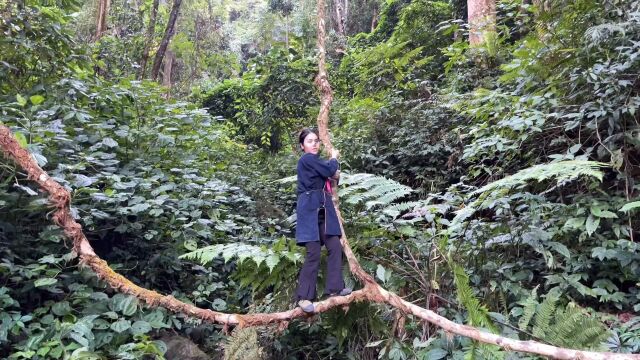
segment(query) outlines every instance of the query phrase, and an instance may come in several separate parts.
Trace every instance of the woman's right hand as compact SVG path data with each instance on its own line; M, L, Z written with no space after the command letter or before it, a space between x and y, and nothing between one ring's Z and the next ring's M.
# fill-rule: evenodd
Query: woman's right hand
M331 158L336 158L336 160L339 156L339 151L337 149L333 148L331 151Z

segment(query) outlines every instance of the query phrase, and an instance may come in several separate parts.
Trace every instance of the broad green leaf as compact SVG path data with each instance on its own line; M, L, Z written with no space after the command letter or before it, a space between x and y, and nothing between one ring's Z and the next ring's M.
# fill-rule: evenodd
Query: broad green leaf
M27 104L27 100L22 96L19 94L16 95L16 100L20 106L25 106Z
M94 292L89 295L90 299L98 301L104 301L109 299L108 295L102 292Z
M103 358L100 355L90 351L87 347L82 347L72 351L74 352L70 355L69 360L100 360Z
M590 208L591 214L592 214L597 217L602 218L617 218L617 215L607 210L603 210L599 207L597 206L593 206Z
M57 283L58 280L54 278L40 278L34 282L34 286L38 287L49 286Z
M138 303L138 299L135 297L131 295L125 297L119 305L119 308L122 314L126 316L130 316L134 314L137 310Z
M185 241L184 241L183 245L185 248L186 249L190 251L193 251L197 250L198 246L196 241L192 239L190 239Z
M69 314L71 310L69 303L67 301L64 301L56 303L52 306L52 311L55 315L62 316Z
M74 340L81 345L85 347L89 346L89 342L85 337L84 339L83 335L73 331L69 333L69 336Z
M93 329L100 330L104 330L109 328L110 327L110 323L107 321L103 319L95 319L93 323Z
M584 217L577 217L575 218L570 218L565 222L564 227L564 228L573 229L579 229L583 227L584 227L585 219Z
M131 327L131 333L134 335L144 334L152 330L151 326L148 322L139 320L139 321L134 322L132 326Z
M448 356L448 352L446 350L439 348L434 348L436 349L431 349L426 355L425 359L433 360L437 360L442 359Z
M42 103L45 99L43 96L39 95L34 95L30 97L30 100L33 105L38 105Z
M133 214L136 214L142 212L146 210L150 207L150 204L146 203L141 203L133 206L130 209Z
M118 145L117 141L109 137L107 137L102 140L102 142L103 144L109 147L117 147Z
M623 212L627 212L633 209L640 207L640 201L633 201L635 202L631 202L624 205L619 211Z
M378 264L376 271L376 274L377 278L383 282L386 282L386 270L382 265Z
M594 215L589 215L586 221L585 227L586 227L587 234L590 236L595 232L599 225L600 219L593 216Z
M26 139L25 135L20 132L15 132L14 135L18 142L21 147L26 148L28 145L27 139Z
M557 242L553 242L553 241L548 243L551 248L560 254L567 258L570 258L571 256L569 249L564 244Z
M121 333L131 328L131 323L129 320L121 319L111 324L110 329L118 333Z

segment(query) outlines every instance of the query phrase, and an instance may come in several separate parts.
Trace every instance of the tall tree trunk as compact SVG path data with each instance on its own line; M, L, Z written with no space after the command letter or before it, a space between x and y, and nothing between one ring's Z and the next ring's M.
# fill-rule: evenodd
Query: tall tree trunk
M348 31L349 17L349 0L343 0L343 28L345 32L345 36L346 35Z
M98 8L98 12L96 20L96 32L94 37L94 41L100 39L106 31L107 27L107 17L109 12L110 6L110 0L99 0Z
M488 37L487 35L496 31L496 4L495 0L467 0L468 12L468 20L470 28L469 38L470 45L475 46L480 45L486 41Z
M211 0L207 0L208 11L208 15L210 22L213 18L213 12Z
M164 59L164 65L162 75L162 85L166 87L165 97L169 99L172 85L171 78L172 71L173 65L175 58L175 54L171 50L167 50L166 55Z
M201 33L201 29L206 27L205 26L206 19L200 18L200 14L196 14L196 17L194 27L194 48L192 66L190 74L190 80L194 81L198 69L199 63L200 42L199 40Z
M285 38L286 48L289 49L289 17L287 14L285 17Z
M336 28L337 33L341 36L345 36L345 32L344 19L345 21L344 13L345 13L344 9L344 5L342 0L334 0L334 1Z
M157 80L160 68L166 51L170 41L175 31L175 26L182 0L174 0L165 32L159 47L156 53L152 70L152 79Z
M372 34L377 26L378 18L378 9L377 5L376 5L373 10L373 13L371 23L371 29L370 31Z
M140 66L138 76L139 80L145 79L147 63L149 58L150 47L153 42L154 32L157 19L157 13L159 4L159 0L154 0L152 6L150 15L149 26L148 26L145 38L145 46L143 52Z

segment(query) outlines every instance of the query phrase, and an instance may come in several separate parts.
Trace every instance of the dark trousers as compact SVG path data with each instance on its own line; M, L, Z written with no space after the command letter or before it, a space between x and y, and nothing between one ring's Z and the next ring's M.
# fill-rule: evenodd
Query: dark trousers
M324 245L327 249L328 254L327 263L325 294L338 293L344 288L344 283L342 275L342 248L339 236L325 236L324 212L320 212L318 217L320 238L320 241L314 241L305 243L307 252L306 253L305 261L299 275L298 285L296 291L296 300L315 300L316 296L316 283L320 265L321 253L321 246Z

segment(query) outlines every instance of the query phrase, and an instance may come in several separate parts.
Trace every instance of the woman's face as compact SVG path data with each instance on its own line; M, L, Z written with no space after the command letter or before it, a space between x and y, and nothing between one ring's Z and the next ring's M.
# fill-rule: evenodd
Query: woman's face
M318 154L320 145L320 142L317 135L315 133L311 132L305 137L303 142L301 145L302 149L305 153Z

